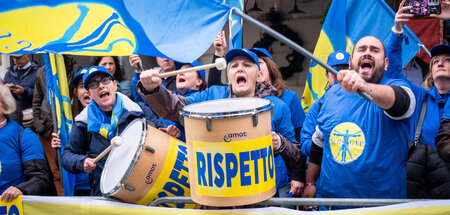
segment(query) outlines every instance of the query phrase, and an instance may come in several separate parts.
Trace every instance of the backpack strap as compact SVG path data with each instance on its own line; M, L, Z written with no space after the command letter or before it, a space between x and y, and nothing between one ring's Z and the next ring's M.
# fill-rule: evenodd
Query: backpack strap
M408 150L408 157L410 157L419 142L419 140L421 133L424 120L424 119L426 115L427 107L428 93L426 93L424 99L422 103L422 106L419 118L414 135L414 141L411 143L410 141L409 146L410 146Z

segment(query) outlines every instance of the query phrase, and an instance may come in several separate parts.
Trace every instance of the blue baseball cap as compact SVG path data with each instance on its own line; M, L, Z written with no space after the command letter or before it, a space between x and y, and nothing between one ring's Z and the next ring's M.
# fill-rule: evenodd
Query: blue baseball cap
M328 56L327 63L329 66L333 67L337 65L349 65L349 62L350 54L345 51L338 50L338 51L333 52Z
M88 70L83 76L83 82L84 86L88 91L87 84L88 84L90 79L94 77L96 75L104 75L109 76L113 79L111 80L115 80L115 79L109 72L105 67L101 66L91 66Z
M78 84L79 80L83 78L83 75L90 69L88 68L83 68L77 72L73 78L71 82L71 86L72 84L74 87Z
M187 64L192 66L194 67L198 66L202 66L204 64L202 64L198 61L194 61L190 63L184 63L176 61L174 61L176 71L177 70L179 70L182 66ZM205 81L205 70L198 70L197 72L199 73L203 81Z
M248 49L256 54L258 55L256 56L265 56L269 58L269 59L273 61L273 59L269 52L265 49L263 48L259 48L255 47L250 49Z
M434 46L431 50L430 52L432 57L434 57L441 54L446 54L444 53L450 54L450 45L444 44L441 44Z
M259 70L260 68L260 67L257 55L249 50L244 48L240 49L234 49L230 50L226 53L225 58L228 64L236 57L240 56L244 56L248 58L254 62L258 67Z

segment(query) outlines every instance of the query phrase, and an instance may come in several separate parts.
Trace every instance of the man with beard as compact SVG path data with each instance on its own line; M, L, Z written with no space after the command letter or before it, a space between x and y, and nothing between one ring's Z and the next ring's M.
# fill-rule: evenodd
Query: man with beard
M359 40L355 45L350 62L350 70L341 70L336 77L339 84L335 85L324 95L322 108L318 116L319 125L314 134L310 160L321 160L321 168L317 169L308 168L304 193L304 197L314 197L316 193L315 184L320 172L321 177L319 195L324 198L406 198L406 179L405 166L407 159L409 119L415 108L415 98L405 81L393 79L387 79L382 76L387 68L389 61L386 57L384 46L380 40L370 35ZM365 92L372 97L373 101L367 101L356 94L357 90Z

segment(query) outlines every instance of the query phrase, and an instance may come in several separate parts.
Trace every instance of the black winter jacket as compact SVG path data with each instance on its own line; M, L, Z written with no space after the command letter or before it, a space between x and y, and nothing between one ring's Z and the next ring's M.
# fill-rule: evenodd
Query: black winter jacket
M415 146L413 142L410 142L408 151L409 157L406 167L407 177L407 198L422 198L441 199L450 198L450 176L449 171L446 165L438 155L436 151L432 147L427 144L419 143Z

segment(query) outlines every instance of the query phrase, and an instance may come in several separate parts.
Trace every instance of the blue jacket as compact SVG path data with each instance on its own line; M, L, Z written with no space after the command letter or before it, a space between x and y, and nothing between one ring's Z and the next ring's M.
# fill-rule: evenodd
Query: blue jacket
M284 89L283 95L279 98L285 103L289 106L291 113L291 121L293 126L295 130L296 136L297 141L299 141L300 133L300 129L302 126L305 119L305 114L302 107L300 99L299 100L298 96L296 92L290 90Z
M10 83L24 87L24 92L20 95L18 95L19 101L23 110L30 108L32 108L32 104L34 89L35 81L38 68L38 65L32 63L27 69L19 70L16 66L12 67L9 67L5 75L4 79L5 83Z
M83 164L86 157L94 158L106 149L110 145L110 141L106 139L98 133L91 132L87 133L87 126L88 112L86 107L80 114L76 116L74 125L73 125L67 146L64 150L61 161L64 168L71 173L83 173L84 171ZM117 93L121 96L125 110L118 122L117 130L116 134L120 134L123 129L135 118L141 118L145 116L141 108L124 95ZM101 196L100 187L100 180L107 156L106 156L97 163L97 168L93 170L89 176L89 180L91 188L91 196Z
M438 133L441 116L442 116L445 104L450 96L450 92L445 93L442 97L434 86L428 91L424 88L415 84L405 77L401 71L402 68L401 61L396 59L401 59L402 53L401 45L404 37L391 33L391 34L388 46L389 53L388 54L390 60L388 69L385 73L385 78L396 79L401 79L407 82L410 86L412 91L416 98L416 107L414 113L411 117L409 135L408 141L414 140L414 134L420 114L422 106L421 105L427 93L428 95L427 105L428 105L421 135L418 141L428 144L436 150L435 139Z

